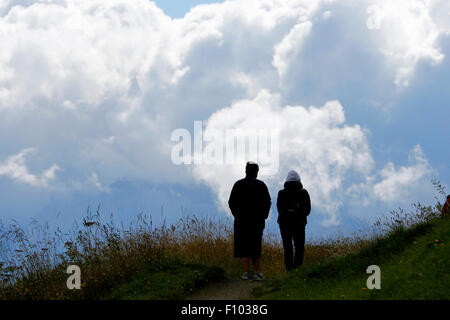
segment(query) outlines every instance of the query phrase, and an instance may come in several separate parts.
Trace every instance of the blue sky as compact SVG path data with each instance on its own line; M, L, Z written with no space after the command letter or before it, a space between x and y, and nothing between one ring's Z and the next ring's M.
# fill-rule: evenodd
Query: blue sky
M157 0L159 1L154 1L157 5L160 8L169 16L173 18L183 18L186 13L193 7L203 4L209 4L213 3L222 2L222 1L193 1L184 0L180 1L174 0Z
M308 232L310 238L342 233L347 234L400 206L409 209L412 202L434 203L436 194L430 179L437 179L447 186L450 178L448 136L450 113L450 4L446 1L302 1L195 1L95 0L87 2L72 0L3 1L0 5L0 135L0 219L7 222L13 219L25 223L34 218L67 226L84 215L88 206L96 208L100 203L105 214L113 213L117 220L128 222L140 212L152 215L155 221L174 221L180 216L193 214L225 218L229 215L227 199L234 181L243 177L244 164L239 162L228 165L219 162L175 165L172 152L178 143L171 138L176 129L182 129L194 135L194 121L202 121L204 132L235 130L278 130L278 165L276 173L260 176L268 185L274 203L288 171L296 168L311 195L313 206ZM274 205L267 224L269 230L277 232Z

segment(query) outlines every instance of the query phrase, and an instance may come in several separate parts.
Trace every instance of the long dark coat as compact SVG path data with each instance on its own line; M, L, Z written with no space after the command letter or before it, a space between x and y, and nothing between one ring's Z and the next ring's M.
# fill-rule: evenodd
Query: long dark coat
M265 221L269 214L271 203L270 195L267 187L264 182L255 178L247 177L236 182L232 189L229 200L229 206L234 217L234 257L250 257L255 259L261 257L261 247L263 231L265 226Z

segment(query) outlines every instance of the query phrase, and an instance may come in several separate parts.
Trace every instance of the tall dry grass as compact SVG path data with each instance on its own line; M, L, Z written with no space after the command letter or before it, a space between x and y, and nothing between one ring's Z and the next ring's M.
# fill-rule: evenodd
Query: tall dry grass
M194 216L181 218L174 224L163 224L157 227L153 226L151 217L141 214L127 227L115 225L111 216L109 222L102 221L99 207L93 214L89 209L81 224L76 226L69 232L65 233L58 229L52 232L47 224L41 225L34 221L26 231L16 223L5 225L0 222L0 299L94 299L101 298L113 288L143 272L155 272L163 270L173 264L199 263L204 265L222 267L228 277L239 276L241 271L239 259L233 258L233 224L231 219L198 218ZM380 218L365 235L322 240L306 244L305 264L313 264L359 251L374 239L399 228L406 228L415 224L428 221L436 216L436 210L430 206L415 204L411 213L407 213L402 210L392 211L389 216ZM283 253L282 245L274 234L265 232L262 250L262 268L266 277L276 277L284 274ZM73 264L78 265L82 271L82 290L68 290L66 286L66 268Z
M104 295L112 288L126 281L140 272L150 272L164 269L168 264L185 263L196 263L223 268L228 277L239 276L241 271L240 260L233 258L233 224L231 219L198 218L194 216L181 218L175 223L169 225L165 223L157 227L153 226L151 217L140 214L127 228L115 225L112 218L107 222L102 221L99 207L93 214L90 209L80 225L75 225L70 232L65 233L58 229L51 233L48 224L40 225L34 221L26 231L16 223L8 225L0 225L0 298L7 299L95 299ZM305 263L314 263L359 249L358 243L346 239L306 245ZM275 235L265 232L262 250L262 264L264 274L268 277L274 277L285 273L282 246ZM66 268L73 264L79 266L82 271L82 290L68 290L66 286Z

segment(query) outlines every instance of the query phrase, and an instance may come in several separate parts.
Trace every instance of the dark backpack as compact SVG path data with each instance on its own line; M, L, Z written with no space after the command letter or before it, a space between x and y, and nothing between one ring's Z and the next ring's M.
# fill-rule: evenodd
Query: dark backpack
M285 210L285 212L289 215L301 215L302 213L302 209L301 204L299 201L299 196L295 197L293 196L295 195L287 193L289 194L286 194L285 205L284 204Z

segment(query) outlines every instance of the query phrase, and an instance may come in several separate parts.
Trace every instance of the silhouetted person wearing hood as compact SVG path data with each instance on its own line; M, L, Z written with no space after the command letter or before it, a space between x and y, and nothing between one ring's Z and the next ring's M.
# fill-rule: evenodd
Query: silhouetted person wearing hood
M305 236L305 229L307 222L307 217L310 213L311 207L310 197L306 189L303 188L299 174L292 169L288 174L286 181L284 184L284 189L279 191L277 201L278 217L278 221L282 238L284 253L285 266L287 271L294 269L303 264ZM295 248L295 256L293 253L293 243Z
M258 280L262 280L263 276L260 271L260 263L262 239L265 222L269 214L271 203L269 192L265 183L257 179L259 168L257 164L249 161L246 165L246 177L236 182L232 189L229 200L229 206L234 217L234 257L240 258L243 265L244 272L242 278L244 280L250 280L249 273L250 259L252 260L254 269L253 279Z

